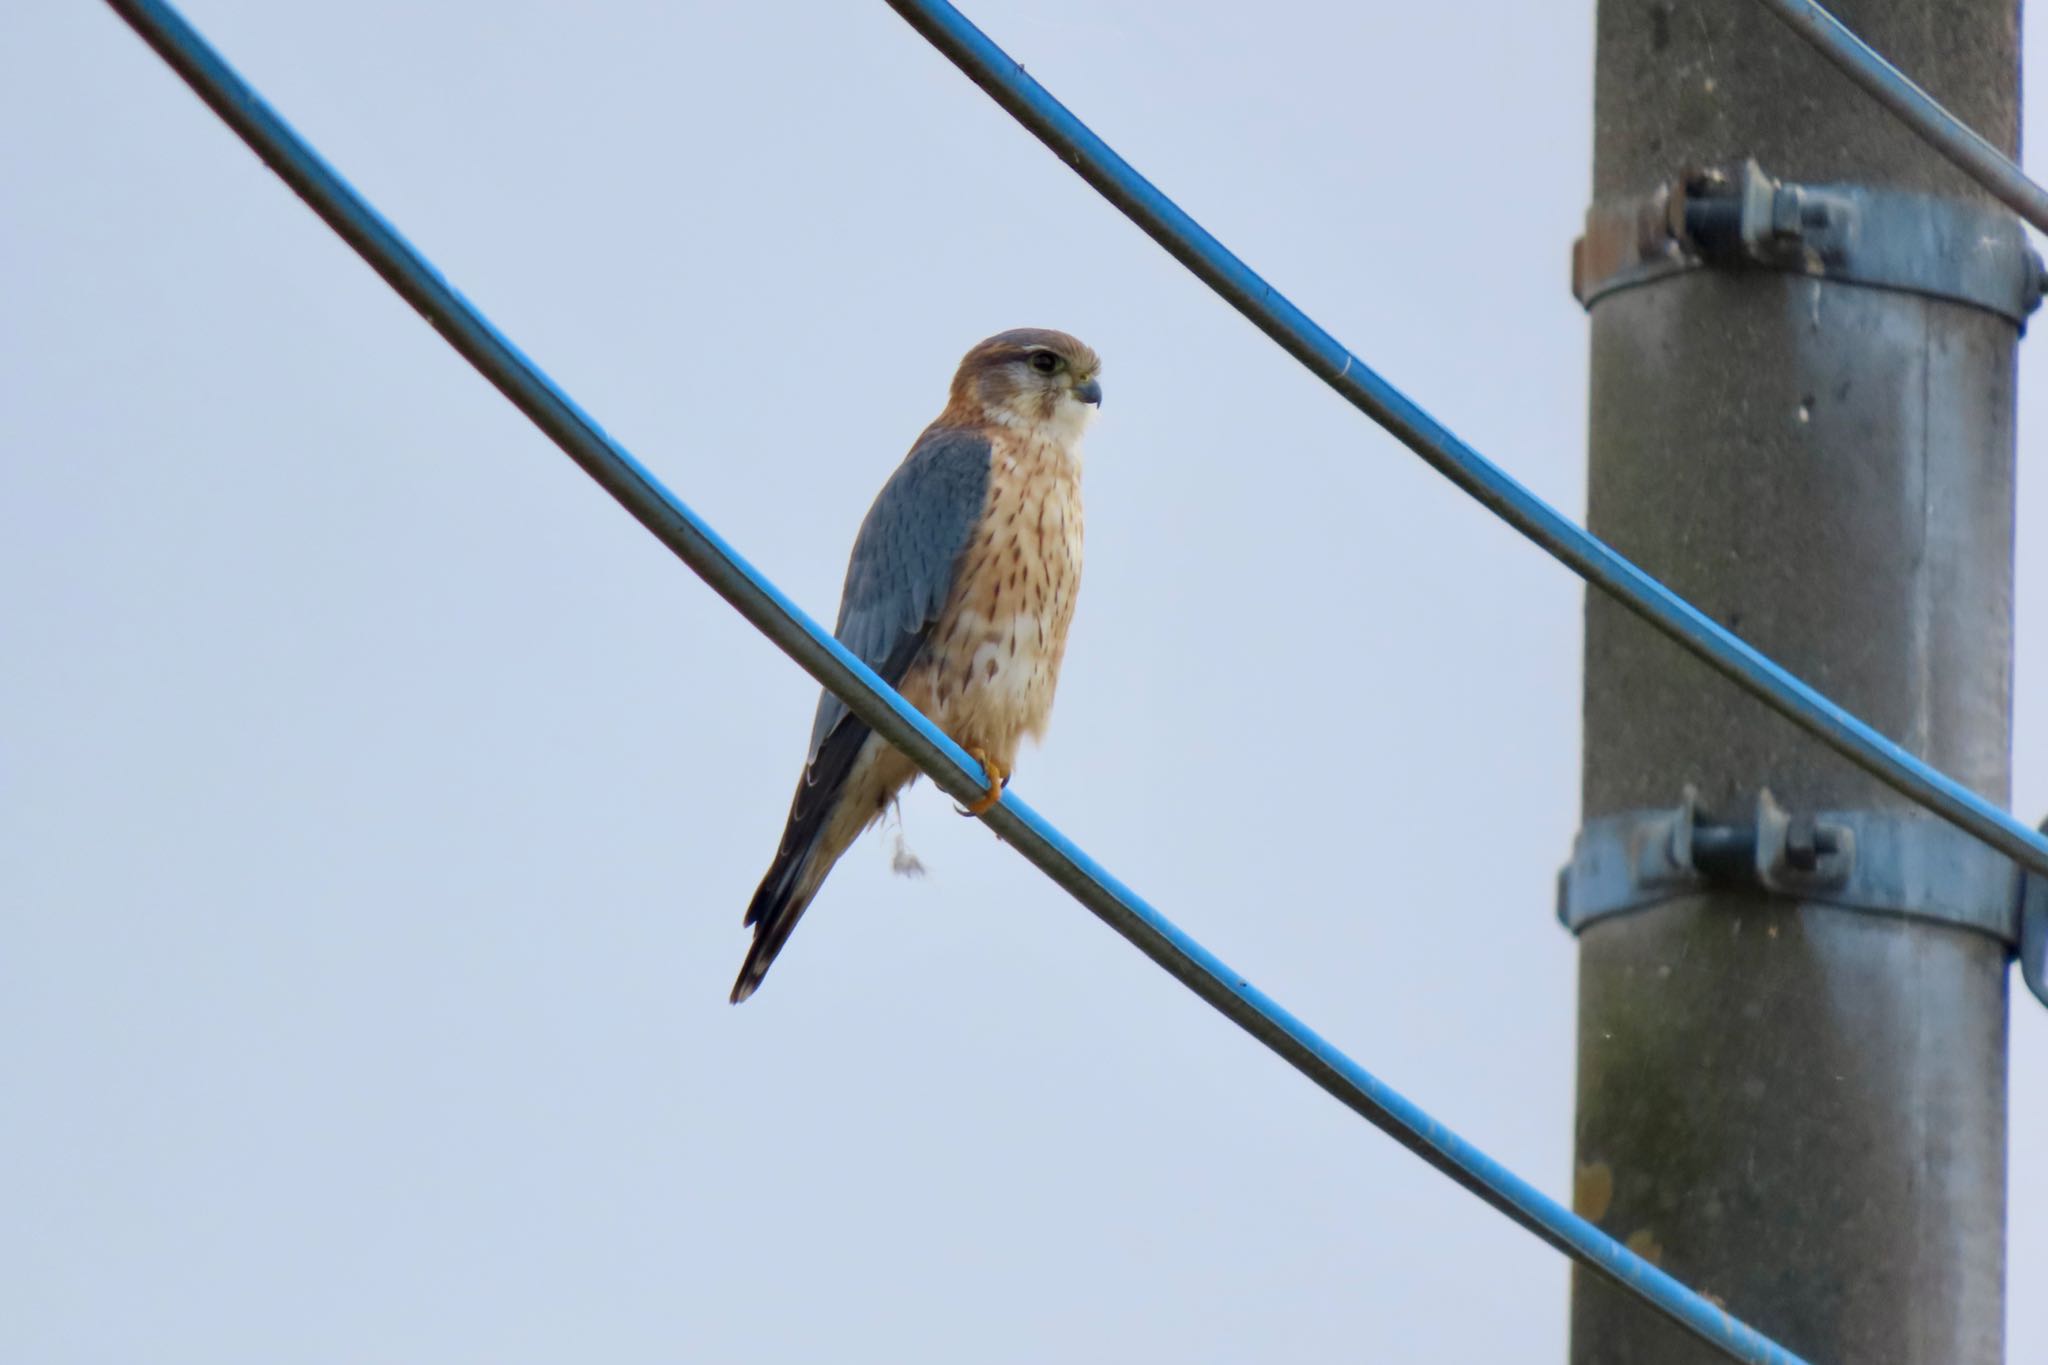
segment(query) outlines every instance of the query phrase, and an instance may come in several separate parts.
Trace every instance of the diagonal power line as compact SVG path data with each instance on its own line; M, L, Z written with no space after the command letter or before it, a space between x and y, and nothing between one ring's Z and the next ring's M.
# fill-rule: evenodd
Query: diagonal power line
M2048 838L1902 747L1724 628L1644 570L1553 508L1449 430L1338 342L1138 172L946 0L887 0L897 12L1049 149L1210 288L1342 396L1473 498L1567 567L1840 754L1934 813L2036 872L2048 875Z
M1858 37L1852 30L1814 0L1759 0L1770 11L1901 120L1911 130L2037 229L2048 233L2048 192L2026 175L2013 161Z
M986 789L984 776L964 752L796 607L539 370L265 103L171 7L160 0L107 0L110 5L273 170L465 358L630 513L759 629L951 794L969 801ZM1518 1224L1635 1296L1733 1359L1765 1365L1803 1365L1798 1357L1732 1317L1473 1147L1320 1037L1123 885L1017 797L1007 796L984 818L1005 841L1176 979L1362 1117Z

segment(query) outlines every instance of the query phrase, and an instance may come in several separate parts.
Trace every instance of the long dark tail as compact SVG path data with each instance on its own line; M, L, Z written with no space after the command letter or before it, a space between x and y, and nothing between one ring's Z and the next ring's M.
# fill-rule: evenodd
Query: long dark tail
M870 731L867 726L845 716L827 735L796 786L779 851L751 901L743 923L753 926L756 934L730 996L733 1004L744 1001L756 990L843 848L825 848L827 832Z
M815 884L805 888L805 874L816 840L799 841L788 838L754 895L743 922L754 927L755 935L731 992L730 1000L735 1005L748 999L759 986L816 892Z

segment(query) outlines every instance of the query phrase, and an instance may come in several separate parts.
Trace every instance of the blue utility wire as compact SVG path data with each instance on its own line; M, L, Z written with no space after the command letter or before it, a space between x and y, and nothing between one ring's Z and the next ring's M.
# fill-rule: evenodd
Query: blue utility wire
M985 790L985 776L964 752L776 589L539 370L275 113L171 7L157 0L107 0L110 5L274 171L477 369L650 531L759 629L958 800L972 800ZM1172 976L1361 1116L1520 1225L1650 1305L1734 1359L1766 1365L1801 1365L1800 1359L1698 1295L1461 1139L1309 1029L1109 874L1016 796L1008 794L983 818L1003 839Z
M1842 755L1923 806L2031 869L2048 876L2048 838L1901 747L1733 634L1612 548L1553 508L1436 421L1276 290L1132 167L946 0L887 0L891 7L1064 162L1222 298L1345 398L1464 491L1566 566Z
M1868 45L1825 8L1811 0L1759 0L1763 5L1898 117L1910 129L2039 230L2048 233L2048 192L2030 178L2004 153L1960 119Z

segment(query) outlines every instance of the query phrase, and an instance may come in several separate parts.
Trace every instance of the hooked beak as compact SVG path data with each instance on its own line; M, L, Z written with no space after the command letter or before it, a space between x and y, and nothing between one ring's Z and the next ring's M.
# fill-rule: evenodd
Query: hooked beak
M1074 386L1072 391L1075 399L1080 402L1098 407L1102 405L1103 395L1100 383L1093 378Z

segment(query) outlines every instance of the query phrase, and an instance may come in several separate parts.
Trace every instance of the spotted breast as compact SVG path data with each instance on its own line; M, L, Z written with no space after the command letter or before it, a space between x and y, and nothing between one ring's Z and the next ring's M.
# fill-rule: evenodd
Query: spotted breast
M959 573L920 662L914 666L903 691L964 747L983 749L1005 772L1012 768L1022 737L1041 738L1049 718L1082 570L1083 520L1078 449L1050 434L1007 434L992 444L988 500L977 532L962 554Z

